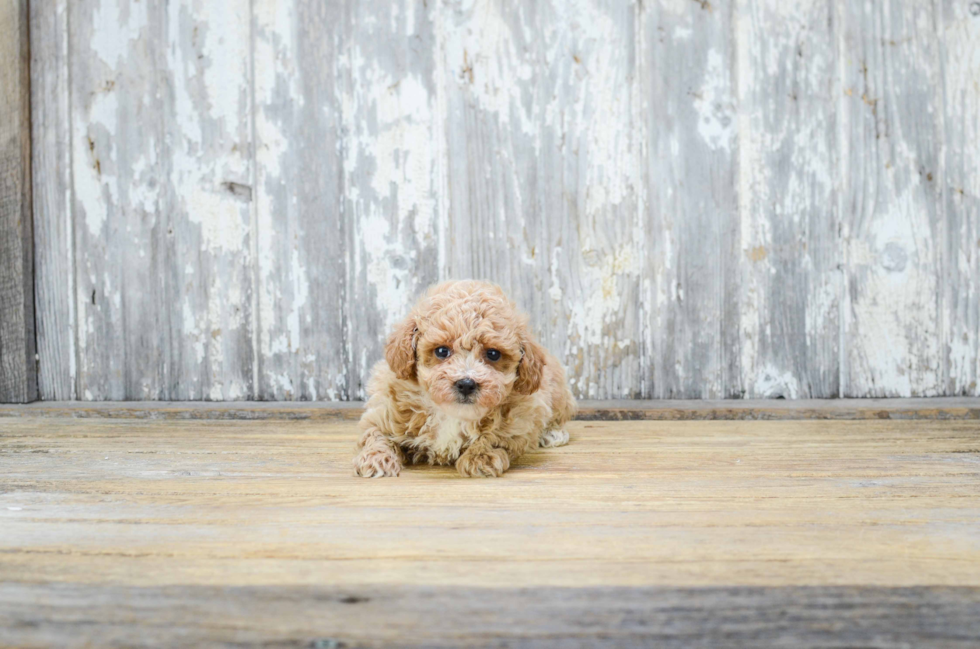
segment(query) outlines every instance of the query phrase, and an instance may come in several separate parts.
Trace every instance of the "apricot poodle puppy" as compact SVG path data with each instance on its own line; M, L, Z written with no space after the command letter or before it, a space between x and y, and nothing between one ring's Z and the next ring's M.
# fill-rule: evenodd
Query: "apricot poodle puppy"
M563 426L574 413L575 404L558 361L532 338L526 318L495 284L476 281L456 281L433 286L387 341L385 359L375 366L368 388L370 398L359 424L362 431L354 460L355 474L365 477L397 476L405 462L452 465L465 477L500 477L513 462L531 448L561 446L569 440Z

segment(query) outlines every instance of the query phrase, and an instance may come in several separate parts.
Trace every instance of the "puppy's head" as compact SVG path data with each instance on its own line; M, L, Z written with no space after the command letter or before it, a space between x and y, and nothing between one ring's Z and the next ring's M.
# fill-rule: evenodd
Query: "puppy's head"
M496 285L476 281L446 282L431 288L404 322L397 326L386 347L386 361L399 378L418 382L438 407L454 417L472 420L478 419L497 406L512 393L531 394L539 389L544 365L544 350L531 338L526 319Z

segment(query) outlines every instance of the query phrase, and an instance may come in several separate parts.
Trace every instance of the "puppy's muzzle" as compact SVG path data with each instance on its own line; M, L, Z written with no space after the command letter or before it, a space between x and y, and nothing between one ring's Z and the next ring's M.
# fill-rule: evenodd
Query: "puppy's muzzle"
M472 378L465 378L457 381L454 386L457 393L460 397L460 400L464 402L468 402L470 397L479 389L478 385Z

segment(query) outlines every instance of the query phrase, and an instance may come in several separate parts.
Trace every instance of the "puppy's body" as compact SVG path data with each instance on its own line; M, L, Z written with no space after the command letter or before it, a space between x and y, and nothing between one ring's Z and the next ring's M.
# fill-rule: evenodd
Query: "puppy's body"
M573 416L575 404L558 361L531 338L526 320L496 286L481 281L449 282L432 288L395 332L386 347L386 360L376 364L368 389L370 397L360 424L362 432L354 462L356 474L366 477L396 476L405 462L453 465L465 476L499 476L524 452L538 446L558 446L569 440L562 427Z

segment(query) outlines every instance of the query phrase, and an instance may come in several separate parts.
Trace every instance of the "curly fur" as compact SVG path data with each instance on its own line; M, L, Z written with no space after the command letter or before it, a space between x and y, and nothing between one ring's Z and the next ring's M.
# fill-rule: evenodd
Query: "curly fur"
M526 318L495 284L476 281L455 281L432 287L403 322L396 326L386 346L385 360L375 366L368 388L370 398L360 422L361 432L354 460L355 474L365 477L397 476L405 463L455 465L461 475L469 477L494 477L502 475L516 459L531 448L557 446L567 443L568 435L561 429L574 413L575 404L558 361L532 338ZM455 384L465 377L476 382L477 390L468 397L460 393ZM452 354L446 359L437 358L434 350L447 346ZM500 351L500 360L492 361L486 353L492 349Z

